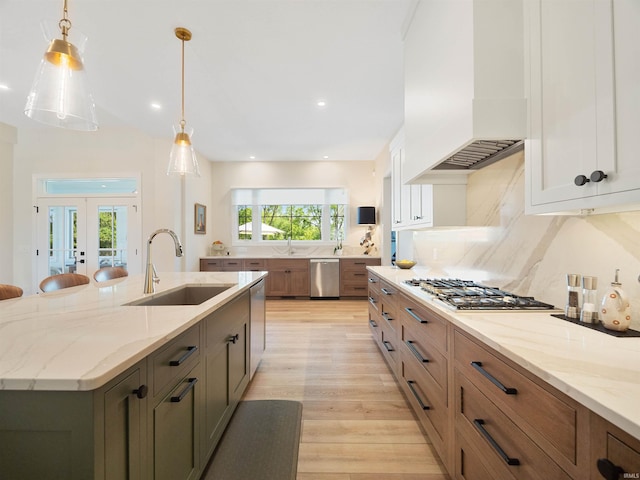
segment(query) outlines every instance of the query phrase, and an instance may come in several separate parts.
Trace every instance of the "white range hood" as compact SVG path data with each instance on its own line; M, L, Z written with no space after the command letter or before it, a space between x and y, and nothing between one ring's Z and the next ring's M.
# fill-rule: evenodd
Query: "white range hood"
M405 113L406 157L402 179L404 183L446 183L442 177L470 173L521 148L526 132L526 102L524 93L523 18L522 0L420 0L405 37Z

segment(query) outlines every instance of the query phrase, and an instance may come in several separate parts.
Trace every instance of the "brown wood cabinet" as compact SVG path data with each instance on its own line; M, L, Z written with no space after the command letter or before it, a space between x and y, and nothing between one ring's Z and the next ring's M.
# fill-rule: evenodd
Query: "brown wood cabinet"
M222 258L200 258L200 271L222 271Z
M393 285L380 279L380 293L378 297L379 323L381 330L381 339L382 351L393 372L397 375L400 366L398 345L399 343L400 319L398 313L398 301L399 293Z
M226 258L222 257L213 259L209 258L205 259L200 259L200 271L224 271L228 272L233 271L241 271L245 270L245 263L251 259L233 258Z
M368 286L368 281L367 266L379 266L381 262L380 258L340 258L340 297L363 297L367 296Z
M399 296L400 335L401 367L400 372L403 379L400 383L420 422L430 438L435 449L446 464L450 455L452 420L449 410L448 377L449 362L448 357L448 321L404 295Z
M369 287L368 294L368 305L369 327L374 339L380 348L382 348L382 328L380 324L381 321L379 313L380 280L380 278L371 272L368 272L368 283Z
M238 257L200 258L200 271L269 271L269 275L266 280L266 297L309 297L310 293L309 274L309 258L239 258ZM368 289L368 279L367 266L378 266L381 262L380 258L340 258L340 298L366 297Z
M591 412L590 422L591 430L590 434L591 442L591 448L589 466L591 473L590 480L598 480L612 478L640 478L640 441L618 428L595 413ZM614 476L607 476L607 473Z
M584 406L452 323L421 302L406 294L371 270L368 274L369 325L374 338L435 449L452 478L470 480L503 479L521 480L628 478L640 478L640 441L600 417ZM598 470L598 463L602 469L620 473L605 478Z
M266 296L270 297L277 296L291 297L300 296L304 296L308 297L310 295L309 274L309 259L303 259L275 258L266 260L266 268L269 273L266 279Z

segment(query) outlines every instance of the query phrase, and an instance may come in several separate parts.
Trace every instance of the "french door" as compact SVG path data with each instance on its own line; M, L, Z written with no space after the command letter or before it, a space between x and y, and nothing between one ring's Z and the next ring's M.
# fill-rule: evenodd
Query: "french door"
M58 197L54 198L40 198L38 202L37 225L37 283L48 276L60 273L79 273L91 276L98 269L105 266L122 266L132 274L141 272L141 227L140 216L135 198L99 197Z

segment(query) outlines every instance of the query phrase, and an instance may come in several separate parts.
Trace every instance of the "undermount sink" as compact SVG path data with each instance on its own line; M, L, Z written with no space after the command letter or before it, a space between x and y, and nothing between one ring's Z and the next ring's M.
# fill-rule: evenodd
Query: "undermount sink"
M130 302L124 305L133 306L168 306L191 305L198 305L223 292L230 288L230 286L208 285L186 285L176 289L156 294Z

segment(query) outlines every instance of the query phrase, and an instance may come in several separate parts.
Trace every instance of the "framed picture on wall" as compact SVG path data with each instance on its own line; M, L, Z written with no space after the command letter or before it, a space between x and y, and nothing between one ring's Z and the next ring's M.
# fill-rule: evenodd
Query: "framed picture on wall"
M201 204L196 203L194 211L195 211L194 216L194 234L206 234L206 206Z

